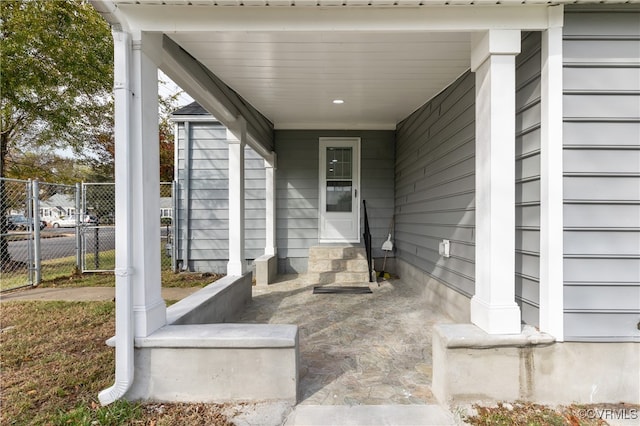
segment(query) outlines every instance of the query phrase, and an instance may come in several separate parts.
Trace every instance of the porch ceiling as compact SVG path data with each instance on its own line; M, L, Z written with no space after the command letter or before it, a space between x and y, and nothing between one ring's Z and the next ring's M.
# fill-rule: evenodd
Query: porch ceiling
M279 128L311 128L394 129L397 123L449 84L469 67L470 50L469 33L395 33L391 34L332 32L192 32L173 34L169 36L248 101ZM336 99L344 100L343 105L331 103Z

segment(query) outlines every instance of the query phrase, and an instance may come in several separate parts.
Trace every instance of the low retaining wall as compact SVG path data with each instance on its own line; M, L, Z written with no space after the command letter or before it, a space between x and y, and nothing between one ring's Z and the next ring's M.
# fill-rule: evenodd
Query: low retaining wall
M181 300L167 309L167 324L172 325L197 324L210 324L228 322L236 317L252 299L252 289L251 274L248 273L241 277L226 276Z
M284 400L293 404L297 403L298 364L298 331L295 325L242 324L209 324L196 325L167 326L147 338L136 339L134 383L126 395L127 399L182 402L208 402L274 400Z
M278 260L276 255L264 255L259 257L254 260L256 285L260 286L264 286L269 284L275 281L277 274L278 264Z
M447 404L524 400L550 404L593 403L640 403L640 346L636 343L592 343L572 342L556 343L551 336L536 331L533 327L525 326L522 333L517 335L489 335L472 324L441 324L434 327L433 344L433 373L432 390L440 403Z
M134 357L135 372L133 384L124 397L130 400L144 400L170 402L217 402L232 401L283 400L293 404L297 403L299 358L298 327L294 325L223 323L236 317L251 299L251 272L241 277L225 277L191 295L167 309L167 325L146 337L136 338Z
M490 335L470 323L470 299L448 287L419 269L400 259L396 259L396 270L403 282L419 289L430 309L446 314L458 324L439 324L434 327L432 354L433 364L432 391L440 403L447 405L463 403L525 400L551 404L590 403L640 403L640 343L613 343L555 342L552 336L537 331L532 327L526 325L520 335Z

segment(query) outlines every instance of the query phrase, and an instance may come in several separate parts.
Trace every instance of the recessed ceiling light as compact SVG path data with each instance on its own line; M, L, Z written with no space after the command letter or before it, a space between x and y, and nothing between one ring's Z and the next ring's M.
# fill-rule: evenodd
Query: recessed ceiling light
M344 100L340 99L334 99L332 102L335 104L343 104L344 102Z

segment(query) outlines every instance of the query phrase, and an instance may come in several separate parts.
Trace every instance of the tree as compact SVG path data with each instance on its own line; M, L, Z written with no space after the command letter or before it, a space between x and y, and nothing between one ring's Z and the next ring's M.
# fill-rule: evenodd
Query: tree
M7 164L16 151L26 152L30 147L69 148L78 153L96 146L103 135L111 133L110 117L112 106L113 52L112 39L108 25L87 1L76 0L58 1L34 0L30 1L4 0L0 2L0 50L2 57L0 64L0 176L5 177ZM6 234L4 185L0 180L0 234ZM3 267L9 258L6 241L0 238L0 261Z
M177 109L176 105L181 92L178 92L165 97L159 96L159 127L160 181L163 182L171 182L174 178L174 135L172 126L169 120L173 112Z
M3 161L0 170L4 176L6 156L10 151L11 146L17 144L56 147L71 147L78 152L92 144L96 135L110 131L110 111L112 107L113 51L112 39L108 25L88 3L79 0L57 1L21 1L12 0L0 2L0 14L1 20L0 41L2 54L0 88L1 97L0 110Z
M86 0L0 0L0 166L0 177L32 178L63 183L72 183L82 180L97 182L112 181L114 168L113 111L113 42L108 24ZM160 99L160 130L161 180L169 181L173 180L173 132L168 119L175 106L179 93ZM0 235L7 233L4 217L9 207L5 194L4 182L0 180ZM7 242L0 236L0 267L4 268L9 261ZM72 152L73 158L56 154L59 149Z

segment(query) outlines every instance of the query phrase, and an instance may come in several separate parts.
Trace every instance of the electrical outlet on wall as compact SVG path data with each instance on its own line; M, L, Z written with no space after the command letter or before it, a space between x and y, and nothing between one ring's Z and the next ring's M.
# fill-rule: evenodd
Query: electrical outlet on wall
M450 256L450 241L445 239L439 243L439 254L445 258L449 258Z

